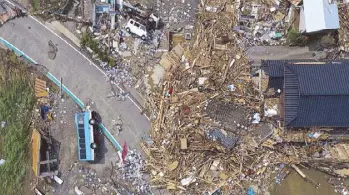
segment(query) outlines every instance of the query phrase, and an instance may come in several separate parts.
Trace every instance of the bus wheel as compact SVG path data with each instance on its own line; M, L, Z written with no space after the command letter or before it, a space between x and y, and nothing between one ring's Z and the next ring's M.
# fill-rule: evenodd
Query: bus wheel
M95 125L96 124L96 120L94 119L90 119L89 122L90 125Z
M91 146L89 146L93 149L96 149L97 148L97 144L95 143L91 143Z

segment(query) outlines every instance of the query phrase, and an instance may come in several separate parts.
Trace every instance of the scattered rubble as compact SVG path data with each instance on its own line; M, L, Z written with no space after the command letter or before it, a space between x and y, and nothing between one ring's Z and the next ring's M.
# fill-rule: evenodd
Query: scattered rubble
M340 27L338 30L338 34L339 50L347 52L349 52L349 47L348 43L349 37L348 32L349 26L348 19L349 19L348 15L349 7L348 3L344 3L340 5L339 5L338 9L340 21Z
M1 1L3 2L0 2L0 26L1 26L5 23L12 19L16 18L17 17L23 17L27 14L26 13L16 6L14 7L5 1Z
M133 82L133 77L130 75L129 70L130 68L128 64L118 64L114 67L110 67L104 66L106 73L107 81L112 83L113 84L121 84L125 86L131 86Z
M339 178L333 178L333 177L328 180L328 183L334 186L335 188L335 192L336 192L342 195L347 195L349 194L349 190L348 187L345 186L344 181L343 179Z
M248 47L256 45L280 45L286 43L286 36L290 27L294 23L295 8L292 4L285 0L280 1L269 1L265 4L248 1L241 1L236 2L236 5L227 5L226 10L236 13L238 18L238 25L235 25L233 29L236 32L242 37L243 42L238 44Z
M112 124L113 128L112 131L117 133L116 134L116 136L117 134L118 136L123 129L123 124L121 116L120 117L119 115L117 120L112 120Z
M151 194L151 190L147 180L145 179L143 174L144 170L144 166L145 162L142 158L141 153L134 150L129 150L124 163L121 164L119 170L121 174L122 175L116 174L112 175L111 178L114 182L119 176L124 182L127 182L127 184L134 193L139 194Z
M143 147L148 157L148 169L152 174L153 187L164 188L188 193L209 192L213 193L220 186L222 191L235 189L238 195L247 189L241 184L245 181L257 178L253 175L261 169L265 169L270 162L266 156L270 158L276 154L268 153L262 158L267 161L258 160L252 168L247 165L250 158L248 150L241 146L238 136L247 134L250 124L248 110L252 108L257 109L259 104L258 94L249 84L248 73L249 69L247 60L240 49L233 40L225 42L225 48L217 47L230 31L229 27L223 24L238 22L233 20L232 13L220 10L214 14L201 10L198 20L199 28L196 38L191 46L184 46L182 52L174 49L174 54L168 53L164 64L167 71L164 77L164 82L157 94L153 93L148 102L149 113L155 107L159 110L155 113L151 113L156 117L152 124L151 137L154 142L150 147ZM181 61L182 55L189 61L188 69ZM235 91L230 90L225 87L232 84L236 87ZM166 166L178 161L177 167L170 168ZM216 6L225 5L226 1L220 1ZM204 135L207 130L208 136ZM202 77L206 77L203 81Z

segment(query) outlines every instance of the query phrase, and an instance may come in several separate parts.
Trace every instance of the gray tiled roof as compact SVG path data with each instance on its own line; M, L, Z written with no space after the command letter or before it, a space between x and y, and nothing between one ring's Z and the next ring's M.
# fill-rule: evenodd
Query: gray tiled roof
M296 74L298 78L300 84L300 88L299 90L301 95L349 95L349 75L346 73L349 73L349 64L338 64L334 65L295 65L291 66L285 65Z
M314 126L327 127L349 127L349 63L334 64L330 63L323 65L299 65L289 64L284 67L284 87L285 95L284 104L285 114L284 118L286 127L310 127Z
M325 127L349 127L349 96L302 96L298 104L299 108L298 110L297 117L287 125L290 127L310 127L314 126Z
M316 60L310 59L297 59L295 60L262 60L261 63L261 67L268 76L273 77L283 77L284 75L284 67L285 65L290 63L305 62L313 62Z

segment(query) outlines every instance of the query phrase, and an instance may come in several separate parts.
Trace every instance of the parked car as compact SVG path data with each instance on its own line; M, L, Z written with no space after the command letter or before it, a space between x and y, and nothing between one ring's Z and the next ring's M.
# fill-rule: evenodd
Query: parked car
M142 24L132 19L129 19L129 20L126 25L125 28L127 32L134 34L140 37L141 37L141 39L145 40L147 36L147 32L146 27Z

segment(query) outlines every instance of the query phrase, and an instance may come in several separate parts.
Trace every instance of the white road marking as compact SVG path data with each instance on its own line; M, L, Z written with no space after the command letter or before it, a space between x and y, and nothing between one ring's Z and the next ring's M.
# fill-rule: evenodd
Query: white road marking
M106 76L106 73L97 65L88 58L73 46L68 42L56 33L41 22L34 17L28 14L28 18L29 17L41 25L52 33L68 45L74 50L78 53L90 63L90 65L92 65L99 70L102 74ZM141 112L142 110L133 99L129 96L126 97L129 99ZM124 92L124 91L118 84L114 84L120 91ZM16 5L8 0L6 0L7 2L13 6L15 6ZM149 120L150 120L145 114L144 116Z

